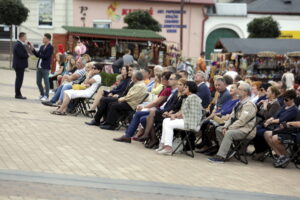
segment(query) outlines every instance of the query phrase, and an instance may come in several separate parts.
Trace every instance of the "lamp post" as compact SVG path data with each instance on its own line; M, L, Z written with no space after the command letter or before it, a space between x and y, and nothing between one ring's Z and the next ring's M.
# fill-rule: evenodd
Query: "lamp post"
M182 53L183 47L183 20L184 4L184 0L181 0L180 11L181 9L180 16L180 50Z

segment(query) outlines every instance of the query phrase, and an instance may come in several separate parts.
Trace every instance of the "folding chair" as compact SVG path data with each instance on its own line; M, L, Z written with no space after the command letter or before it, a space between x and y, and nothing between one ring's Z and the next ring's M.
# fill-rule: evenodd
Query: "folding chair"
M120 113L120 116L116 124L118 124L117 128L116 129L116 130L120 130L122 127L127 128L131 121L135 112L136 111L130 111L126 112ZM147 93L140 103L141 104L149 97L149 93Z
M247 149L248 147L252 141L252 139L247 138L250 134L256 127L260 121L256 119L256 121L254 127L247 133L243 139L239 140L234 140L231 147L230 151L228 152L226 160L228 160L234 157L239 161L245 164L248 164L247 153ZM250 122L252 119L249 121Z
M74 108L74 116L78 116L79 114L83 114L85 116L89 117L93 117L93 115L87 111L90 109L90 104L92 104L94 100L93 96L97 93L98 89L102 86L101 85L100 83L97 88L93 94L88 98L78 98L73 100L73 104L75 104L73 110Z
M176 135L180 135L181 139L181 141L177 147L173 150L172 155L182 146L183 146L183 150L187 156L194 158L194 152L192 142L195 143L196 137L196 136L200 131L202 123L203 123L206 116L203 114L199 125L197 130L185 129L174 129L174 140L176 137ZM206 112L204 111L206 110L202 110L202 113ZM193 139L193 141L191 141L191 136ZM191 151L191 153L188 153L188 151Z

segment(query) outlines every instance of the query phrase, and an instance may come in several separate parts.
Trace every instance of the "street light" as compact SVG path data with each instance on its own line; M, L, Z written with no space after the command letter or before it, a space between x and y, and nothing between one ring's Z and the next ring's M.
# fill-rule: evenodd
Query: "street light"
M184 0L181 0L181 4L180 9L181 10L180 15L180 50L182 54L183 46L183 20L184 4Z

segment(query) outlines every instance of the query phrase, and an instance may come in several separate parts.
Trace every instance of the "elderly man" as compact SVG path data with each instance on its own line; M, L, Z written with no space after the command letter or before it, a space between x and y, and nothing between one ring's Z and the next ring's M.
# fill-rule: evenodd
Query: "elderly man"
M251 93L251 89L250 85L244 82L241 82L238 88L238 94L240 101L235 107L231 114L230 119L226 122L224 126L221 126L216 129L216 134L218 142L221 145L215 157L209 158L209 161L223 163L226 159L228 157L228 153L232 144L233 140L241 140L246 137L250 139L254 138L256 133L256 129L254 128L256 120L256 115L257 109L255 104L251 102L250 97Z
M198 87L197 94L201 99L202 101L202 107L206 109L207 108L209 104L211 99L211 95L210 91L205 82L206 80L205 73L201 71L199 71L195 74L194 79Z
M128 92L126 96L119 98L117 102L114 102L109 105L109 107L106 120L104 124L99 126L102 129L111 130L115 129L117 125L116 123L120 114L126 112L130 111L134 111L136 108L141 102L145 97L147 93L147 89L143 81L143 75L140 71L136 71L133 75L132 77L133 85Z

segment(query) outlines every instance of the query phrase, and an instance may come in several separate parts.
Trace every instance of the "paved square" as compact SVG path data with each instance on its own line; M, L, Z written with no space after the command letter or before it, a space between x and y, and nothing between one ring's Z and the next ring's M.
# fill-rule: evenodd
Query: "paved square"
M115 179L147 181L205 187L209 187L243 191L300 197L300 171L290 164L287 169L275 169L270 161L263 163L251 161L247 166L234 160L224 164L212 164L207 161L207 157L197 154L194 159L188 157L184 155L177 155L170 157L157 155L154 150L145 149L139 142L128 144L113 142L112 138L122 135L124 131L105 131L95 127L89 127L83 124L91 119L81 116L76 117L70 116L55 116L50 114L53 108L44 106L36 99L39 95L35 82L35 71L26 71L22 92L29 100L14 100L14 71L1 69L0 76L0 170L17 170L31 172L42 172L55 174L99 177ZM15 199L14 197L7 199Z

